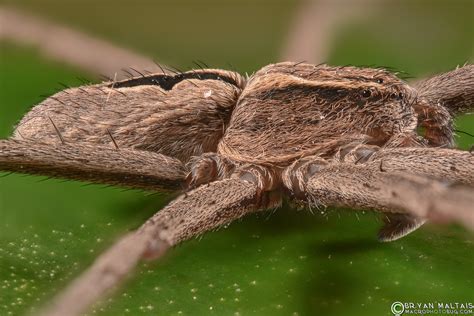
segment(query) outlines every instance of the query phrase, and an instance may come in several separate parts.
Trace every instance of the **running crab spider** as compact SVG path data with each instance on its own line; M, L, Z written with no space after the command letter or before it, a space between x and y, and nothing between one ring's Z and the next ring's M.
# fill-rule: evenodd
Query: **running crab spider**
M378 236L381 241L396 240L418 228L428 219L456 221L474 230L474 195L471 186L474 182L474 156L469 152L453 149L453 116L473 108L474 102L474 67L470 65L421 81L412 87L385 70L353 67L336 67L285 62L264 67L247 79L234 72L215 69L203 69L174 74L151 74L64 90L42 102L24 116L10 139L0 141L0 170L43 175L157 191L179 190L185 186L186 192L152 217L138 230L123 237L96 260L94 264L57 297L45 313L49 315L78 315L123 279L142 258L157 259L174 245L226 224L249 213L279 206L284 197L316 206L335 205L361 209L373 209L383 212L385 222Z

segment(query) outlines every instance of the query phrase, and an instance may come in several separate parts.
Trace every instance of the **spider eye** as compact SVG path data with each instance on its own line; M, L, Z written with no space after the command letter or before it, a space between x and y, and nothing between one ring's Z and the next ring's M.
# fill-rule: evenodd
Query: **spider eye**
M385 81L381 78L378 78L376 81L377 83L381 84Z
M361 93L364 98L367 98L371 96L371 91L367 89L366 89L361 92L363 93Z
M398 93L393 93L389 96L393 99L399 100L403 99L404 95L404 94L400 92L401 93L396 94Z

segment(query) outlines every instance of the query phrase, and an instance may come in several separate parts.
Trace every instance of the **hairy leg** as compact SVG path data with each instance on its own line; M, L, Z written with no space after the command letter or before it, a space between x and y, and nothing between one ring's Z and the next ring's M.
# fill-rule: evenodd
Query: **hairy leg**
M187 165L189 173L186 179L186 184L188 188L195 188L201 185L209 183L217 180L221 180L229 177L234 171L236 167L235 163L216 153L206 153L200 156L196 156L191 158Z
M267 190L272 181L262 169L254 168L243 168L230 179L225 179L201 186L179 197L151 218L140 228L135 232L125 236L97 259L91 267L72 283L64 292L60 293L48 310L45 311L44 315L78 315L85 312L90 306L121 282L135 267L142 258L156 259L162 256L170 247L231 222L251 212L277 205L279 201L269 199Z
M394 213L386 213L382 215L383 226L379 231L377 235L379 241L386 242L394 241L403 237L416 230L426 222L427 219L416 216L410 214Z
M389 148L381 149L377 146L357 145L341 150L338 154L338 161L360 164L375 171L396 172L402 172L435 178L439 180L474 185L474 156L469 152L451 149L425 148ZM403 214L385 213L383 217L384 225L378 235L380 241L390 241L395 240L404 236L415 230L425 222L425 219L409 214ZM468 218L463 220L468 222Z
M387 212L405 212L418 217L427 218L444 218L459 222L470 229L474 229L474 190L461 187L450 187L426 178L397 172L390 173L381 171L377 172L359 166L343 165L336 165L322 170L307 182L307 192L313 196L320 203L324 205L338 205L359 208L377 209Z
M429 103L423 100L413 107L418 116L418 126L423 137L428 143L428 145L436 147L445 147L450 148L455 146L454 137L454 126L453 117L446 108L439 103Z
M438 179L440 180L461 183L470 185L474 185L474 154L464 151L453 149L429 148L425 147L417 148L410 147L404 148L380 148L376 146L359 145L340 153L339 158L341 162L350 162L358 164L363 164L365 168L376 171L381 170L388 172L405 172Z
M318 205L324 205L343 206L362 209L375 209L386 213L396 221L401 220L390 215L394 213L402 213L411 216L399 225L392 225L380 236L382 240L394 240L417 228L427 218L455 221L469 228L474 230L474 189L466 187L455 187L446 185L436 180L406 172L388 172L383 169L368 168L364 165L356 165L349 163L342 163L330 164L316 157L307 157L286 169L283 175L283 180L286 186L294 193L296 198L309 201Z
M428 101L429 104L434 105L438 104L448 109L451 114L455 115L459 113L470 111L474 109L474 65L467 64L452 71L440 74L418 82L415 84L415 88L418 90L420 97Z
M419 93L419 102L413 106L418 116L419 127L423 128L424 137L431 146L446 147L451 147L454 145L453 132L453 117L458 114L474 110L474 65L466 65L452 71L435 76L418 82L415 86Z
M129 149L116 149L104 146L94 146L83 144L50 144L28 141L0 140L0 170L13 172L44 175L48 176L115 185L148 190L164 190L178 189L182 187L186 174L184 166L179 160L152 152Z

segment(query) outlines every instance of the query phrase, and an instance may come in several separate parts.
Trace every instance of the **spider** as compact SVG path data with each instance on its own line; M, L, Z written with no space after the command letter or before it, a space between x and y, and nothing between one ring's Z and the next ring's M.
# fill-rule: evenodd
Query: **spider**
M170 248L184 241L229 223L249 213L278 207L284 198L313 207L338 206L382 211L384 223L377 237L382 241L396 240L417 229L428 219L456 221L474 230L473 206L474 157L470 152L453 149L453 116L472 109L474 102L474 68L471 64L418 82L412 87L387 70L284 62L266 66L247 78L234 72L217 69L201 69L180 73L141 74L128 79L67 89L48 98L24 116L10 139L0 141L0 170L43 175L157 191L185 191L181 195L151 218L136 231L126 235L96 260L94 264L57 297L45 313L49 315L75 315L85 312L89 306L123 279L141 259L158 259Z

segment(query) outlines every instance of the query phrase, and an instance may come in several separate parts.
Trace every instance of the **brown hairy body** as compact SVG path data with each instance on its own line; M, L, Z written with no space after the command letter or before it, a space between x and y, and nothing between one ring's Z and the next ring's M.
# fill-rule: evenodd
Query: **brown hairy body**
M468 65L423 81L412 87L386 70L354 67L336 67L285 62L264 67L247 79L234 72L215 69L202 69L183 73L142 75L125 80L67 89L54 95L32 109L19 123L11 139L0 141L0 170L38 174L152 190L178 190L183 187L188 191L155 215L136 232L126 236L98 259L96 263L59 296L47 313L52 315L79 314L123 278L141 258L156 258L176 244L228 223L248 213L280 206L283 197L313 206L337 205L383 211L385 224L378 234L381 241L391 241L410 233L430 218L455 221L474 229L474 196L471 186L474 182L474 157L471 153L453 149L453 117L458 113L472 109L474 105L474 66Z

